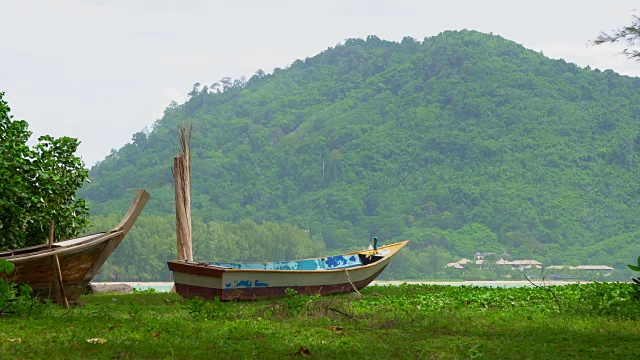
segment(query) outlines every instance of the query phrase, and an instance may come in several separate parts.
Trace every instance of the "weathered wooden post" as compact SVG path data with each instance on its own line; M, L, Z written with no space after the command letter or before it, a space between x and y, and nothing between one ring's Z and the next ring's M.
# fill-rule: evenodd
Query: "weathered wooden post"
M54 254L52 257L52 274L53 278L52 285L54 289L56 297L56 302L62 306L66 309L70 308L65 294L61 270L58 255ZM49 241L49 249L52 249L53 245L54 235L54 220L51 220L50 224Z
M187 140L187 130L186 125L178 128L180 144L180 148L179 152L174 158L174 164L173 173L175 185L176 219L177 253L178 260L186 260L193 261L192 248L192 236L190 202L190 182L191 178L190 157L191 129L189 129L188 138Z

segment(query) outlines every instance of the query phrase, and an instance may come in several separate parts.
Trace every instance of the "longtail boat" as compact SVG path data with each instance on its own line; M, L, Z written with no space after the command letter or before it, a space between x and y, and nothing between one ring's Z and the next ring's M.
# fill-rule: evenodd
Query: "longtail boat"
M14 271L7 275L7 280L12 283L29 285L33 291L33 295L59 302L61 294L72 304L84 291L90 281L99 271L101 267L131 229L150 197L146 191L139 190L123 220L113 230L48 244L0 252L0 258L12 262L15 266Z
M324 295L357 291L372 283L389 264L396 253L410 241L403 241L394 244L332 256L281 262L248 262L243 263L174 261L168 261L168 267L173 273L176 292L186 298L200 297L205 299L242 300L283 297L290 293L287 289L294 289L297 293L310 295L319 294Z

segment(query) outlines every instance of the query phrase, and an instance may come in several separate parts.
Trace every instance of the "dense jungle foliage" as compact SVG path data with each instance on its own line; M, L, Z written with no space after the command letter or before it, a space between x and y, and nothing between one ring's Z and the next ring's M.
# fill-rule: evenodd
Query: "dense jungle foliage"
M439 265L481 252L493 252L511 259L536 259L546 265L604 264L621 270L637 256L640 216L638 172L640 136L640 79L551 59L498 36L471 31L447 32L419 41L408 37L397 43L377 38L353 39L267 75L261 70L248 80L225 78L207 87L196 83L185 104L172 103L152 128L133 135L132 142L113 152L90 170L90 181L78 194L90 201L92 215L122 214L131 198L130 189L146 187L153 197L143 213L168 227L174 210L171 165L178 148L177 126L192 123L192 211L203 233L194 239L196 259L234 257L221 251L196 251L217 236L213 227L242 222L296 227L301 233L308 228L314 251L363 248L374 235L388 242L410 238L410 247L398 265L407 268L438 259ZM175 245L154 243L150 236L146 248ZM266 240L253 235L249 247Z

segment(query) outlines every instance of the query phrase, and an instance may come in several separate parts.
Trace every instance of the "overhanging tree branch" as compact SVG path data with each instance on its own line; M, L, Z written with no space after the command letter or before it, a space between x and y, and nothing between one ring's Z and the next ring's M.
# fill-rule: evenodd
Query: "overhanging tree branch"
M599 45L607 43L611 43L626 42L627 46L631 47L640 43L640 17L634 16L631 24L622 28L614 30L611 34L603 32L594 40L592 42L593 45ZM627 58L637 60L635 61L640 61L640 51L628 48L625 48L622 52Z

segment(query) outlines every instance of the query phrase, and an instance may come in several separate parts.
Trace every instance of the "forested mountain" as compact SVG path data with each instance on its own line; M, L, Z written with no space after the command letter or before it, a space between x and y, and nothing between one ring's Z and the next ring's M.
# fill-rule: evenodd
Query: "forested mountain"
M131 199L130 189L147 187L152 196L144 215L167 215L174 211L171 167L178 148L177 125L192 124L192 212L202 223L251 221L290 224L309 231L314 240L323 240L328 251L366 246L374 235L388 242L410 238L411 242L405 265L424 263L427 257L452 260L479 252L509 253L513 259L538 259L547 265L601 263L620 268L637 257L640 215L638 171L640 136L640 79L551 59L502 37L471 31L447 32L419 41L406 37L400 44L373 37L353 39L269 74L259 71L247 81L224 78L220 83L202 87L197 83L185 104L172 103L151 130L134 134L132 141L90 169L90 182L78 194L88 200L93 215L120 213Z

